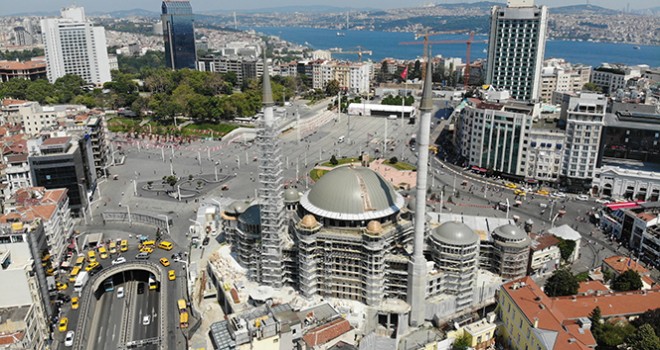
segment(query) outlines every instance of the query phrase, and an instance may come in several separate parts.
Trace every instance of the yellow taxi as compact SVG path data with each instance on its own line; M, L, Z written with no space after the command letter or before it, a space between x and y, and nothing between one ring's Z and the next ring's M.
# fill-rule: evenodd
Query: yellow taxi
M509 182L505 183L505 185L507 188L513 189L517 189L517 185L513 183Z
M171 266L170 265L170 263L168 259L166 258L162 258L158 261L165 267Z
M128 244L127 240L122 240L120 243L120 251L122 252L126 252L128 249Z
M87 255L87 259L89 263L96 262L96 254L93 250L89 250Z
M59 322L58 326L58 330L61 332L66 332L68 328L68 318L66 317L62 317Z
M173 270L169 270L168 273L168 278L170 281L174 281L176 278L175 271Z
M149 246L142 246L144 247L140 248L140 252L148 253L149 254L153 253L153 247Z
M69 287L68 286L66 283L57 282L56 285L57 290L61 290L59 291L65 290Z
M71 298L71 308L75 310L76 309L78 309L79 305L79 297L75 297Z
M169 251L173 249L173 245L171 242L165 241L163 241L158 244L158 248L168 251Z
M116 244L113 240L111 243L110 241L109 248L109 252L110 254L114 254L117 253Z
M515 195L518 196L526 196L526 192L524 190L516 189L514 192Z
M91 263L85 267L85 270L89 272L90 271L96 268L100 265L100 263L95 261Z
M550 193L550 192L544 189L539 189L538 191L537 189L537 194L546 196L551 194Z
M99 257L102 259L106 259L108 258L108 254L106 249L105 246L102 246L98 249L99 253Z

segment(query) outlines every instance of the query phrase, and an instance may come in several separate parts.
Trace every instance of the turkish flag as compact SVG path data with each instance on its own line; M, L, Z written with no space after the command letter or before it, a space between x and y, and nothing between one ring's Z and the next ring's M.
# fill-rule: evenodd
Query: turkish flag
M402 79L405 80L407 79L408 69L407 65L406 67L402 73L401 76Z

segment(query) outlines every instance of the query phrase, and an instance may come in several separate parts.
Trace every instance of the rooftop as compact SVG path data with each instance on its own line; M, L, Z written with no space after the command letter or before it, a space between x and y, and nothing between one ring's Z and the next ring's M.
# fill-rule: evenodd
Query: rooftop
M324 344L350 331L352 328L348 320L341 318L315 328L307 332L302 338L309 347L314 347L318 345Z
M65 145L70 142L71 138L71 137L66 136L68 137L55 137L49 138L43 141L42 146L61 146Z
M648 275L649 271L631 258L622 256L613 256L602 260L603 264L608 266L619 274L624 272L629 269L637 272L641 275Z
M28 61L24 62L16 61L10 61L4 60L0 62L0 70L19 70L42 69L46 70L46 63L38 61Z

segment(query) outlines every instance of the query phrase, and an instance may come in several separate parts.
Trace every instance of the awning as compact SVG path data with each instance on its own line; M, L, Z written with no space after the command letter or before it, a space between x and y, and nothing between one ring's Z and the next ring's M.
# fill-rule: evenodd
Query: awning
M639 207L639 204L644 202L622 202L618 203L609 203L604 205L611 210L617 210L622 209L635 208Z
M485 172L483 173L487 172L487 169L476 166L472 166L471 169L471 170L481 172Z

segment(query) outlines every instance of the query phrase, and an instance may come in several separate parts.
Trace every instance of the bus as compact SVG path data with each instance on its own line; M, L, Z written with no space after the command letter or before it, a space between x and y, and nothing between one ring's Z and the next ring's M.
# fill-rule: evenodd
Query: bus
M112 277L110 277L103 282L103 286L105 291L108 292L114 291L114 285Z
M81 267L75 266L71 272L70 275L69 282L74 283L76 280L77 276L79 273L81 269Z
M188 323L189 315L187 311L187 305L185 300L180 298L177 302L177 304L180 316L180 327L182 328L186 328L188 327Z
M149 278L149 290L156 290L158 287L158 283L156 280L154 275L150 275Z

